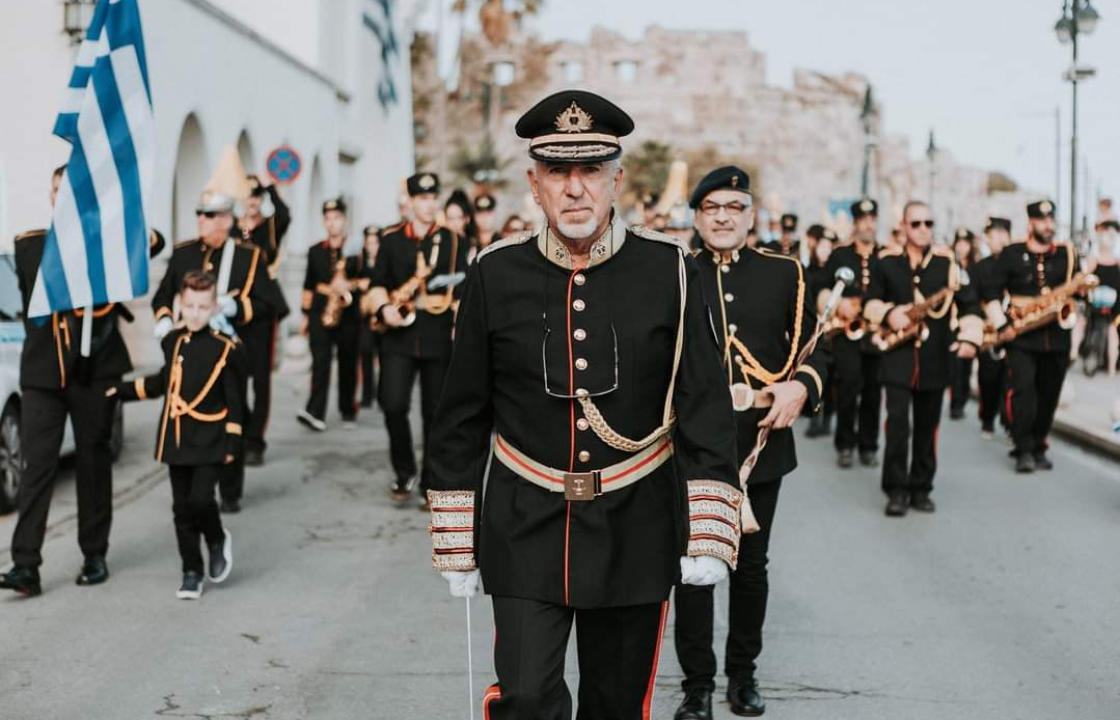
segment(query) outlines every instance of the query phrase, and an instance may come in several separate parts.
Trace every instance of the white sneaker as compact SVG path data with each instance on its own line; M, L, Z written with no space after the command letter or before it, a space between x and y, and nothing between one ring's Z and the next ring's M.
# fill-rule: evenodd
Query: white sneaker
M202 574L191 571L184 573L182 583L176 594L177 599L190 600L196 600L200 598L203 591L204 580Z
M326 423L310 414L305 410L301 410L296 417L298 421L308 427L318 432L324 432L327 428Z

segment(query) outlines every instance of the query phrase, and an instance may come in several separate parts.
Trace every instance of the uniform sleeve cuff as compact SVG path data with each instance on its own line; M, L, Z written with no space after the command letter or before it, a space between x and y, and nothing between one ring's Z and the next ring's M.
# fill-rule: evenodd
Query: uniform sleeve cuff
M476 569L474 541L474 513L475 491L441 491L429 490L427 495L431 508L431 520L429 531L432 537L433 552L432 556L433 566L436 571L467 571Z
M713 480L689 480L688 485L689 515L689 536L686 555L690 557L711 556L724 561L732 569L736 568L740 536L740 507L743 499L741 491L726 483Z
M970 343L978 347L982 346L984 333L984 324L980 317L973 315L966 315L960 318L957 337L959 341Z
M873 325L882 325L886 317L895 306L893 304L884 302L880 300L872 299L867 302L864 309L864 317Z
M154 319L157 321L164 317L172 317L173 315L171 308L165 307L157 308L154 314Z
M808 399L810 406L815 409L823 395L823 381L816 369L808 365L802 365L796 370L795 379L804 384L808 392Z

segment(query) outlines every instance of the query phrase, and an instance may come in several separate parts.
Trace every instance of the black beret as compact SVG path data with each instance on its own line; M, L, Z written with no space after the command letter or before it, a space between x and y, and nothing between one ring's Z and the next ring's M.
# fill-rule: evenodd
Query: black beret
M322 212L324 215L329 211L337 211L346 214L347 210L347 206L345 201L340 195L339 197L328 199L322 203Z
M798 216L795 214L788 213L781 216L781 229L787 231L792 231L796 230L798 222Z
M740 168L733 166L726 166L713 170L701 179L690 198L690 207L697 209L708 194L717 190L728 189L740 191L749 195L750 180L748 174Z
M1041 200L1027 205L1027 213L1029 218L1034 219L1038 219L1048 217L1053 217L1056 209L1054 203L1048 200Z
M1012 228L1011 220L999 217L989 217L989 218L984 231L988 232L994 229L1001 229L1010 233Z
M424 172L414 174L407 179L406 183L409 196L415 196L428 193L439 194L440 190L440 181L437 174Z
M261 184L259 179L256 175L250 174L246 176L246 180L250 189L250 195L254 197L262 196L266 194L266 189Z
M825 231L825 227L820 224L812 224L805 231L806 236L813 239L820 239L823 235Z
M492 195L486 194L482 194L475 199L474 206L476 211L481 212L493 211L496 207L496 200Z
M1109 219L1100 222L1096 225L1098 230L1111 230L1120 232L1120 222L1113 219Z
M864 198L850 205L850 213L853 221L857 220L867 215L878 216L878 206L875 200L868 198Z
M975 238L974 232L962 226L957 228L954 235L954 239L957 241L973 241Z
M515 129L518 136L530 140L529 154L532 159L545 162L601 162L618 158L622 152L619 139L633 132L634 123L628 114L607 99L590 92L579 90L564 90L549 96L537 103L518 120Z
M363 228L363 236L368 237L372 235L379 235L381 228L377 225L368 225Z

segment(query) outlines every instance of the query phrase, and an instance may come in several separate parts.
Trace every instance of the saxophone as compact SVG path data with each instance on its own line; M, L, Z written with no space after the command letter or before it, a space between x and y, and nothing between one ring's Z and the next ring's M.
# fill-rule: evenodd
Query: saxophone
M387 304L397 307L403 321L401 327L411 326L416 320L416 307L418 295L426 297L426 281L432 272L422 252L417 251L416 272L400 286L389 294L389 300ZM384 332L390 329L379 318L377 312L370 312L370 328L377 332Z
M912 305L906 312L911 322L906 328L896 331L890 329L885 320L882 327L872 337L872 344L880 351L887 352L907 342L919 338L923 340L929 337L929 329L925 322L926 317L931 313L936 306L946 301L954 291L951 287L946 286L924 301Z
M324 328L331 329L335 328L339 325L343 311L353 303L353 297L351 292L338 293L331 287L329 291L328 298L320 317L321 323ZM346 279L345 268L345 259L339 259L335 266L331 281L331 286L338 279Z
M1066 330L1072 329L1076 324L1077 320L1075 297L1086 292L1100 284L1099 278L1093 274L1079 273L1069 281L1053 289L1044 288L1043 293L1033 302L1017 305L1013 303L1007 310L1008 326L1013 332L1010 336L1000 337L993 328L991 334L986 333L982 350L992 349L1009 341L1014 337L1054 323Z

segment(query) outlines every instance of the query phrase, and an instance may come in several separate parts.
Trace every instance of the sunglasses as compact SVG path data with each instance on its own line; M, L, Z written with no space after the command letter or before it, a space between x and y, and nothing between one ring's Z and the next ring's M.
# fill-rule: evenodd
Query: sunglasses
M213 219L219 215L220 213L212 211L196 211L196 217L204 217L208 219Z
M920 220L910 221L909 225L913 229L917 229L924 226L924 227L932 229L934 226L934 222L931 218L931 220Z

